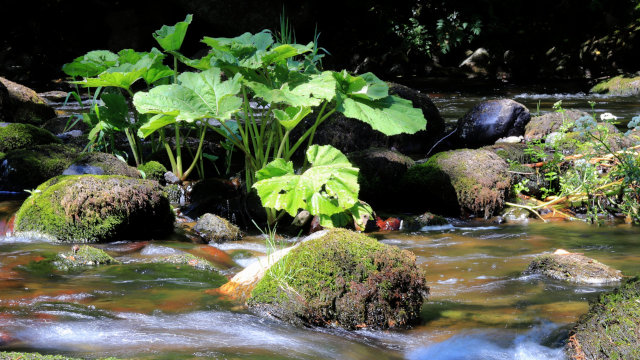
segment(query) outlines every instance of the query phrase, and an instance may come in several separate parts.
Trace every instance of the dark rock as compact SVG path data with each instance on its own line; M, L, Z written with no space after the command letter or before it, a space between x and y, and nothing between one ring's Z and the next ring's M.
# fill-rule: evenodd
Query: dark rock
M553 112L538 116L532 117L525 127L524 139L527 141L538 140L542 140L551 133L559 130L563 125L572 123L579 118L583 116L589 116L589 114L583 111L573 110L567 110L564 112Z
M450 224L446 219L440 216L427 212L417 216L413 216L404 220L403 229L410 231L417 231L427 226L442 226Z
M336 113L318 127L314 139L315 143L321 145L331 145L345 153L363 150L373 147L382 147L396 150L404 154L419 153L426 153L433 144L441 137L444 130L444 122L438 110L428 96L410 88L399 84L389 83L389 94L398 96L411 101L414 107L422 109L423 114L427 121L427 129L413 134L402 134L389 137L371 128L371 126L359 120L347 118L340 113ZM304 126L308 129L316 119L312 115L312 119L305 120Z
M54 109L46 103L46 101L37 94L34 90L1 77L0 78L0 88L6 88L6 92L0 89L0 121L8 122L27 123L35 125L40 125L45 121L56 116Z
M509 165L501 158L491 151L479 149L477 150L462 149L439 153L430 158L427 162L418 164L409 169L402 181L401 186L405 191L404 199L407 207L421 211L429 210L439 214L456 216L465 215L475 215L487 218L501 210L510 188L511 182L508 171Z
M213 214L208 213L201 216L198 220L194 228L195 231L208 242L220 243L228 241L232 241L239 240L242 236L242 234L238 227L231 223L227 220Z
M490 100L482 102L475 106L460 119L457 124L457 134L459 141L459 147L477 148L486 145L494 144L498 139L511 136L520 136L524 134L524 129L530 118L529 110L523 105L512 100L506 99L499 100Z
M627 282L619 288L609 293L602 294L597 301L591 303L589 312L580 319L569 335L569 339L566 343L565 350L570 360L625 359L640 359L640 338L638 334L638 324L640 324L640 279L636 277Z
M13 123L0 123L0 152L6 152L17 149L27 148L38 145L57 143L61 142L58 138L48 131L29 124Z
M162 189L157 182L120 176L79 175L56 177L40 185L24 203L16 214L14 230L16 236L24 235L44 238L62 242L106 242L126 239L131 240L148 239L166 236L173 231L174 215L167 199L163 194Z
M595 260L578 253L570 253L560 249L554 253L542 255L533 260L524 274L541 274L559 280L585 284L598 284L616 282L620 281L622 278L620 271L611 268Z
M59 144L50 144L48 145L38 145L28 149L20 149L7 152L0 163L0 190L9 191L20 191L32 189L51 178L60 175L73 161L77 157L80 150L71 146Z
M135 178L141 178L140 172L135 168L130 166L112 154L98 152L84 153L74 161L61 175L81 175L85 174L100 175L120 175Z
M491 58L487 50L483 48L478 48L465 59L459 66L459 67L463 69L469 73L471 78L487 76L489 72L489 67Z
M360 186L359 198L375 207L397 204L397 197L400 192L398 188L398 180L402 178L406 172L415 162L410 158L398 152L384 148L371 148L369 149L351 153L347 155L352 164L360 170L358 178L358 182Z
M332 229L323 236L304 242L293 249L269 269L253 290L248 303L251 310L296 324L320 326L336 325L349 329L369 327L374 328L396 328L409 326L419 319L420 309L429 289L426 284L424 269L415 264L415 256L411 252L387 245L361 234L342 229Z

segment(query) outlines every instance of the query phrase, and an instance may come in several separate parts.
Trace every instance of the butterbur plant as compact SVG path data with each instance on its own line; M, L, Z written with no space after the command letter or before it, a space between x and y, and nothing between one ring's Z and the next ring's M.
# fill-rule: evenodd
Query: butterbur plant
M352 217L356 217L368 208L358 201L357 171L336 148L311 146L316 129L335 112L366 122L373 128L387 135L416 132L426 128L426 121L421 110L413 107L410 101L388 94L388 85L371 73L356 76L344 71L322 71L319 67L317 36L309 44L281 43L290 39L274 40L270 31L265 30L255 34L247 33L231 38L204 37L201 41L209 47L208 53L200 59L191 59L178 52L192 18L189 14L184 21L172 26L164 26L153 34L161 48L173 57L173 70L155 61L164 59L164 54L157 50L148 53L154 60L141 63L145 57L122 65L122 53L112 66L100 73L77 83L87 86L115 86L123 89L133 107L136 138L145 139L157 135L169 156L173 172L181 179L186 179L202 157L202 145L207 132L214 132L242 153L245 160L245 183L247 192L256 189L267 211L269 222L273 224L282 213L294 214L302 208L320 216L326 226L342 224ZM181 138L183 129L197 130L199 141L193 163L187 167L182 164ZM151 82L147 81L148 90L132 94L131 85L154 69L158 72L162 66L164 77ZM291 159L295 152L307 149L302 169L296 170ZM178 72L178 62L191 67L191 71ZM167 138L170 130L177 144L173 150ZM305 128L294 137L294 129L305 123ZM118 74L116 79L107 84L105 80L114 78ZM170 84L166 78L172 75Z

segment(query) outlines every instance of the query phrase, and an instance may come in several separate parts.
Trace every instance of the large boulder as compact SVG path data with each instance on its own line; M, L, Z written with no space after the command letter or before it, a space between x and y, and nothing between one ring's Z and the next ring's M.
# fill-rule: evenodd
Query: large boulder
M628 96L640 94L640 76L634 76L636 77L620 75L601 82L592 87L590 91L593 93L610 94L608 95Z
M62 175L82 175L86 174L101 175L120 175L135 178L141 178L141 174L136 168L129 165L112 154L96 152L95 152L81 154L68 168L63 171Z
M387 136L371 128L371 126L359 120L347 118L340 113L336 113L318 127L314 137L314 143L321 145L331 145L346 153L363 150L373 147L383 147L396 150L405 154L414 153L426 153L435 142L441 137L444 130L444 122L438 110L428 96L410 88L399 84L389 83L389 94L398 96L411 101L414 107L422 109L423 114L427 121L427 129L413 134L403 134L392 136ZM313 115L304 124L306 128L310 127L316 119Z
M405 327L418 319L423 301L429 290L426 284L424 270L416 265L415 256L411 252L387 245L361 234L342 229L333 229L323 236L300 244L267 270L266 274L256 285L248 302L250 309L296 324L321 326L336 325L349 329L368 327L377 328Z
M7 152L12 150L31 147L37 145L57 143L62 143L58 138L48 131L29 124L13 123L0 123L0 152Z
M614 291L609 293L602 294L597 301L591 304L589 312L581 318L571 332L565 348L569 359L576 360L621 359L640 359L640 339L638 327L640 323L640 280L636 277Z
M14 229L16 236L24 235L40 237L62 242L105 242L125 239L132 240L155 238L166 236L173 231L174 216L168 201L158 182L119 176L81 175L79 176L62 176L56 177L40 185L24 203L16 214Z
M475 150L463 149L438 153L425 162L417 164L408 170L400 186L406 191L403 198L408 208L421 211L429 210L439 214L455 216L475 215L487 218L501 210L510 188L511 182L508 163L493 152L481 149Z
M0 78L0 121L7 122L30 123L28 124L40 125L45 121L56 116L53 108L47 104L45 100L37 94L34 90L1 77Z
M524 274L541 274L554 279L585 284L598 284L616 282L620 281L622 278L621 272L611 268L595 260L578 253L570 253L563 250L559 250L551 254L546 254L536 257L530 264Z
M514 136L522 136L526 125L530 119L530 114L528 109L524 105L509 99L501 99L484 101L476 105L461 118L457 122L457 136L460 147L477 148L486 145L494 144L497 139Z
M19 149L8 152L0 159L0 190L5 191L21 191L33 189L50 178L60 175L73 161L77 157L80 150L72 146L57 144L49 144L47 145L37 145L28 149Z
M415 163L411 158L396 151L384 148L371 148L366 150L350 153L347 155L352 164L359 169L358 182L360 186L359 198L365 201L375 207L381 206L385 207L393 204L397 204L397 195L402 192L399 189L399 181L410 167Z
M551 112L543 115L532 117L525 127L524 139L527 141L538 140L543 140L548 135L559 130L563 125L567 125L574 122L578 119L584 116L589 116L589 114L583 111L575 110L567 110L563 112Z

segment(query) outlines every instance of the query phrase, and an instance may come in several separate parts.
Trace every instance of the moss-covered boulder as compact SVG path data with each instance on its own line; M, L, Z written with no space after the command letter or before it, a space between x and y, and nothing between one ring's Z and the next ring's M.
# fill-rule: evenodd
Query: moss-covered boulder
M65 271L84 268L87 267L102 265L115 264L119 262L102 250L88 245L83 245L79 246L74 246L70 252L59 253L53 264L57 269Z
M621 280L622 276L620 271L613 269L593 259L587 257L581 254L567 252L563 250L559 250L552 254L546 254L536 257L529 265L524 274L541 274L559 280L585 284L597 284L617 282Z
M557 131L564 125L568 125L574 122L581 117L591 115L583 111L575 110L567 110L564 112L552 112L538 116L532 117L525 127L524 138L526 141L541 140L551 133Z
M35 125L39 125L51 118L55 117L55 112L53 108L47 104L45 100L37 94L34 90L6 79L0 76L0 121L5 122L27 123Z
M0 123L0 151L5 152L17 149L26 148L38 145L56 143L62 143L58 138L48 131L29 124L11 123Z
M403 228L410 231L416 231L428 226L444 226L450 224L444 217L430 213L431 212L426 212L420 215L408 217L409 218L404 219L404 223Z
M63 175L82 175L86 174L99 175L118 175L136 178L141 178L141 174L136 168L129 165L115 156L111 154L99 152L93 152L89 153L85 153L76 158L70 166L64 170Z
M204 239L208 242L220 243L228 241L233 241L241 239L242 233L238 227L227 220L226 219L211 213L206 213L199 218L193 229Z
M156 161L150 161L138 166L139 170L143 171L147 179L159 181L161 183L165 183L164 175L167 171L166 167L160 163Z
M511 185L511 180L508 172L509 166L507 162L493 152L481 149L476 150L460 149L436 154L426 162L417 164L408 170L402 181L402 188L406 192L402 199L408 208L421 211L428 210L439 214L455 216L474 215L487 218L501 210L503 206Z
M213 271L217 268L210 262L204 259L198 257L194 255L186 253L178 254L158 257L153 258L152 263L158 263L189 266L198 270L209 271Z
M319 326L336 325L349 329L366 327L381 328L405 327L418 319L421 306L429 290L426 284L424 270L416 265L414 256L411 252L387 245L361 234L342 229L333 229L323 236L300 244L271 267L256 285L248 302L250 309L257 312L270 315L292 323Z
M166 236L173 231L174 214L165 195L157 182L120 176L92 175L62 176L56 177L40 185L24 203L16 214L14 230L17 237L21 233L62 242L104 242L124 239L133 240L155 238Z
M365 201L375 207L388 207L393 204L397 204L397 196L400 192L398 188L400 180L409 168L415 164L411 158L396 151L384 148L371 148L366 150L350 153L347 155L352 164L360 170L358 176L358 182L360 186L359 198Z
M630 76L620 75L601 82L592 87L590 91L593 93L610 94L608 95L628 96L640 94L640 76Z
M28 149L19 149L7 152L0 163L0 190L9 191L20 191L33 189L50 178L60 175L73 161L78 155L81 149L71 146L59 144L49 144L47 145L38 145Z
M640 338L639 334L640 314L640 279L636 277L627 282L615 291L601 295L597 301L591 304L589 312L581 318L571 332L565 349L569 358L576 360L623 359L640 359Z

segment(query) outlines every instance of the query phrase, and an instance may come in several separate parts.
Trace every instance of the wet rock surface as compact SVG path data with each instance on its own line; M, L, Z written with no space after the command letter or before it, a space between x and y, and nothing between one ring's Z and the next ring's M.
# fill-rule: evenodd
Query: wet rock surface
M243 236L239 228L225 219L216 215L208 213L201 216L198 220L194 228L195 231L204 239L208 242L220 243L230 241L238 240Z
M526 141L543 140L548 135L560 129L563 125L567 125L584 116L591 116L587 112L576 110L566 110L563 112L551 112L543 115L531 117L530 121L525 126L524 138Z
M525 127L530 119L529 111L525 106L510 99L503 99L499 100L488 100L476 105L457 121L457 134L459 147L466 147L475 148L495 143L497 139L513 136L520 136L524 134Z
M541 255L531 262L524 274L541 274L559 280L585 284L597 284L617 282L622 279L622 275L620 271L611 268L595 260L578 253L570 253L560 249L552 254Z
M47 104L45 100L41 97L33 90L27 87L11 81L0 76L0 121L6 122L27 123L36 125L40 125L45 121L55 117L55 112L53 108Z
M80 155L68 168L64 170L63 175L82 175L86 174L99 175L118 175L136 178L141 178L140 172L135 168L128 165L123 161L119 159L114 155L100 152L92 152Z

